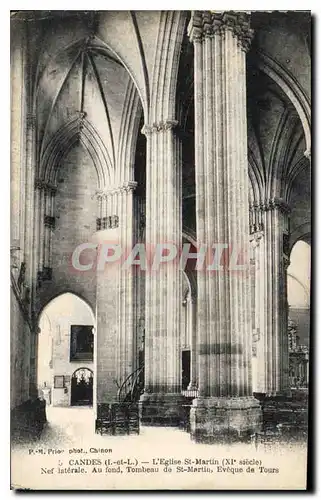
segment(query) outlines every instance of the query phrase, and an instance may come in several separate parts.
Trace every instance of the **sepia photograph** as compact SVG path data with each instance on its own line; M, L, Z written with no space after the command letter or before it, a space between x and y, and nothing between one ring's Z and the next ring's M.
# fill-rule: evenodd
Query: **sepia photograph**
M237 490L309 490L308 465L311 442L309 381L312 377L310 297L311 287L311 143L312 15L309 10L10 10L10 387L11 489L16 491Z

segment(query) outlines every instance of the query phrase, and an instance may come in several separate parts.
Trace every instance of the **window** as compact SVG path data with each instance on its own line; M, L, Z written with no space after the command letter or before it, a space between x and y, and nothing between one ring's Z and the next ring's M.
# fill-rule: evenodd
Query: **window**
M70 361L93 361L93 345L94 341L93 330L93 325L71 325L71 331L70 354Z

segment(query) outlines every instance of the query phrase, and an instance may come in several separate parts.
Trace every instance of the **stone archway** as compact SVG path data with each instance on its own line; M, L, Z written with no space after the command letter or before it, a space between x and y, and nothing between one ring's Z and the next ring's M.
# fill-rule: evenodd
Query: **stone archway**
M50 300L42 310L38 318L39 330L37 364L37 382L39 394L48 393L47 402L53 406L72 406L72 378L75 372L80 369L85 369L93 372L96 344L94 340L95 318L92 309L87 302L72 292L66 292ZM87 405L92 404L92 394L87 403Z

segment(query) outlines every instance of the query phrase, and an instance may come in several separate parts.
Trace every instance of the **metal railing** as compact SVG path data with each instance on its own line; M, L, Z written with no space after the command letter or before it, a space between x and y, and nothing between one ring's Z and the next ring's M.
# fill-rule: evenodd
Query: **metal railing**
M117 398L119 402L133 402L138 400L140 396L143 391L144 385L144 379L143 374L144 368L144 364L143 364L127 376L121 385L118 390ZM189 399L194 399L198 397L199 391L196 389L190 390L186 389L181 391L181 394L185 397Z
M143 383L141 375L142 375L144 368L144 364L135 370L130 374L129 374L119 388L117 397L119 402L133 402L138 400L143 389Z

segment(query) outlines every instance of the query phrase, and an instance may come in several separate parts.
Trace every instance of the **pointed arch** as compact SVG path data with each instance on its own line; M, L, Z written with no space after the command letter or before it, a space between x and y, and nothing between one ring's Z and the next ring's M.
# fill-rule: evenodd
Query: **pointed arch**
M83 145L92 159L98 176L98 185L100 189L107 185L112 185L114 178L114 168L110 157L104 143L93 125L85 118L81 115L79 115L58 130L53 136L47 146L41 158L38 176L38 180L54 184L55 185L57 172L59 163L62 159L78 141Z
M64 291L60 291L57 293L53 293L52 296L48 297L46 301L40 306L38 311L37 312L37 319L38 325L42 314L47 314L46 310L54 300L58 299L64 296L65 295L71 295L77 298L83 302L90 310L94 323L95 325L95 317L93 304L92 304L85 298L80 294L70 289L65 289Z
M311 106L308 98L299 84L292 74L291 74L277 61L268 55L262 50L257 50L257 64L258 68L270 77L283 91L292 103L296 110L301 121L304 132L307 152L311 150Z
M310 242L311 238L311 221L307 221L295 228L295 230L291 232L289 245L291 251L296 243L301 240L306 242Z

